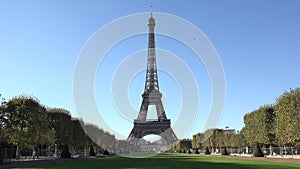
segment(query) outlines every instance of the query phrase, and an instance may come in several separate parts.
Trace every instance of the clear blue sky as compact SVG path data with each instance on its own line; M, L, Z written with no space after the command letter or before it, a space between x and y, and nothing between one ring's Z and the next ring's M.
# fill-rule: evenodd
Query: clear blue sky
M205 33L215 47L223 64L226 77L226 100L223 116L217 127L223 128L227 126L238 130L243 127L243 115L265 104L274 103L276 98L286 90L300 86L299 70L300 56L300 1L296 0L232 0L182 1L160 0L146 1L140 0L120 1L81 1L67 0L63 1L55 0L34 1L0 0L0 92L6 99L23 94L37 97L42 104L51 107L59 107L67 109L76 117L73 101L72 87L73 75L77 58L86 42L97 30L112 21L126 15L149 11L150 3L154 6L153 11L167 13L186 19ZM147 48L147 35L141 35L124 41L115 47L104 62L104 69L115 66L124 58L137 50L141 50ZM174 120L178 117L178 94L174 79L159 71L160 87L168 101L165 105L167 116ZM199 64L200 72L194 72L200 87L200 112L209 111L210 101L210 82L204 68ZM144 72L140 72L133 80L129 89L131 104L138 110L140 106L144 83ZM109 116L115 112L112 102L104 104L108 123L126 137L132 128L132 123L127 121L126 125L120 125L119 120L116 124ZM162 36L156 36L156 46L179 55L185 54L172 44L178 43ZM107 84L97 75L95 81L95 96L99 106L104 98L98 94ZM194 126L187 136L191 138L191 135L202 131L206 116L200 113ZM107 69L107 74L113 74L112 70ZM192 70L196 69L193 64L189 65ZM173 84L173 87L168 88L168 84Z

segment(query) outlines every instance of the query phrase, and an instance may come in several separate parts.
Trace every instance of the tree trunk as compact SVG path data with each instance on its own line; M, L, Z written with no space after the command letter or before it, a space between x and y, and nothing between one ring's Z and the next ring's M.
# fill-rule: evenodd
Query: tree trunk
M20 158L20 153L18 144L17 143L16 154L16 159L19 160Z
M35 160L36 153L35 148L32 148L32 159Z
M58 151L58 146L59 145L55 144L55 149L54 156L55 158L59 158Z

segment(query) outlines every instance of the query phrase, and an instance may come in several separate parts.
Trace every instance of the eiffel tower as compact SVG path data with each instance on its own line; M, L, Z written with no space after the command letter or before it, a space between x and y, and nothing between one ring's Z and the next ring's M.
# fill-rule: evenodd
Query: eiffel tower
M167 119L165 111L161 100L162 96L159 90L158 75L157 71L156 58L154 33L155 21L152 14L152 5L150 8L150 17L148 23L149 30L148 39L148 53L147 68L145 86L144 92L142 95L143 100L140 109L137 119L134 120L134 127L129 135L127 140L131 141L132 143L137 144L138 140L149 134L153 134L161 136L167 143L169 145L175 142L177 138L174 132L171 127L171 120ZM157 114L157 119L152 120L147 119L147 114L149 105L155 105Z

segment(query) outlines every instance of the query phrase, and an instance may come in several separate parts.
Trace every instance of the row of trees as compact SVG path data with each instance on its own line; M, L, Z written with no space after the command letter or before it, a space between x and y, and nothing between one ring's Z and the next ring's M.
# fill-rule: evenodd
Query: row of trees
M265 105L254 111L245 115L244 118L244 122L245 126L244 130L244 134L247 141L247 144L251 146L255 145L256 142L267 144L275 144L276 142L275 134L276 122L276 116L274 108L272 105Z
M232 129L210 129L202 133L198 133L194 135L193 134L192 144L192 148L195 149L205 149L206 147L214 149L219 149L219 150L225 147L232 147L237 148L246 146L246 141L244 136L243 131L236 131Z
M284 93L276 99L276 103L273 105L266 105L259 108L259 109L245 115L244 117L245 129L244 133L248 144L252 145L256 142L272 145L298 146L300 145L300 89L296 88Z
M116 140L114 136L107 132L106 132L94 125L85 123L80 119L72 118L69 111L61 108L49 108L40 104L37 98L27 96L18 96L20 97L15 97L6 102L2 97L0 109L0 148L9 146L16 149L16 153L17 157L20 149L28 148L37 150L46 148L52 151L55 146L62 150L67 144L73 152L85 149L91 146L93 146L114 152L119 151L126 152L131 151L128 149L133 147L128 142ZM86 135L86 131L92 132L95 137L90 138ZM122 146L122 148L118 147Z
M175 144L173 148L176 152L184 153L189 152L189 151L192 147L192 140L188 139L181 139L183 140L178 140Z
M17 149L22 148L47 148L51 149L56 145L60 148L68 144L73 151L80 150L92 146L98 146L111 152L120 153L129 153L135 147L125 140L116 140L114 136L106 132L94 125L85 123L80 119L72 118L69 111L61 108L49 108L39 103L37 98L26 96L19 96L11 99L7 102L2 98L0 109L0 146L9 145ZM234 148L249 146L254 147L257 142L267 145L271 145L300 146L300 89L296 88L284 93L276 99L276 103L272 105L265 105L245 115L244 120L245 127L241 130L237 131L230 129L210 129L202 133L195 134L192 140L187 139L181 140L175 144L172 148L178 151L191 149L205 149L206 147L219 150L224 147L236 147ZM93 134L90 138L86 134L86 130Z
M236 148L249 146L250 147L255 147L259 143L268 146L300 146L300 89L296 88L284 93L276 99L276 103L272 105L265 105L256 110L249 113L244 116L244 123L245 125L243 129L239 131L237 131L230 129L210 129L204 132L193 135L192 144L192 148L197 149L203 149L206 147L220 149L223 147L232 147Z

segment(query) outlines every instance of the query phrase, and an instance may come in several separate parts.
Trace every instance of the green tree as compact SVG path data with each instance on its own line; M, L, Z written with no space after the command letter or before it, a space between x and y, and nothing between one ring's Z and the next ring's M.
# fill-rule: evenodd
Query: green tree
M277 122L276 133L276 137L278 140L280 144L287 145L299 145L300 143L300 92L300 88L295 88L297 89L292 89L288 92L283 93L276 101L275 110L277 115L277 119L276 124Z
M202 133L198 133L194 135L193 134L192 145L193 150L194 149L198 149L202 148L201 142L202 142L203 137L204 137Z
M55 143L61 147L62 148L65 144L71 145L72 143L73 129L73 125L69 111L64 109L58 108L52 108L54 109L50 109L47 111L50 123L51 128L54 129L55 133L55 139L56 137Z
M49 135L51 135L51 131L49 131L49 123L47 115L44 107L40 105L39 101L33 97L25 96L18 96L20 97L15 97L8 101L6 104L4 117L5 121L5 131L10 134L7 136L8 142L17 145L17 158L18 156L18 148L21 147L34 148L47 143Z
M5 118L5 100L2 96L1 98L1 93L0 96L1 101L0 106L0 144L6 141L7 141L6 135L7 137L7 132L5 131L7 122Z
M225 146L226 138L226 137L225 133L223 129L219 129L216 128L212 129L208 129L208 130L204 132L202 141L202 146L205 147L212 148L212 152L217 149L221 150L220 149Z
M181 139L183 140L178 140L175 145L175 148L177 152L183 151L184 152L185 152L192 148L192 140L188 139Z
M215 136L213 136L215 129L209 129L205 131L203 135L203 138L201 140L202 146L204 147L215 148L216 146L216 142L215 144L213 137Z
M85 148L86 144L85 142L86 140L86 135L82 127L83 124L84 126L84 122L82 120L78 119L74 119L70 122L72 122L72 137L70 146L74 149L74 150L79 149Z
M109 151L110 152L114 152L115 150L115 136L110 134L109 132L105 132L104 135L104 143L103 148Z
M93 142L98 145L104 148L109 148L107 147L110 143L111 144L113 143L108 141L110 140L105 140L107 139L106 136L110 134L109 133L105 135L103 130L98 128L98 126L91 124L87 124L87 122L84 126L84 130L89 133L88 138L89 138L88 143L88 144L92 144Z
M275 137L276 117L275 112L273 106L268 105L264 106L263 106L256 110L252 112L245 115L244 118L244 125L245 123L244 131L244 135L248 144L251 146L255 146L256 141L257 142L267 144L272 144L276 142Z
M225 145L226 140L225 142L226 138L225 133L223 129L215 129L213 134L212 137L213 135L213 140L215 143L216 147L221 148L227 145Z
M225 136L224 136L226 141L225 142L225 146L230 147L238 147L238 136L234 129L229 129L224 131Z
M237 131L235 134L235 139L234 137L235 141L235 144L231 146L234 147L239 148L239 152L241 152L241 148L247 146L247 144L246 140L244 136L244 128L242 128L241 131Z
M86 131L90 134L88 135L89 139L89 143L86 145L92 144L96 144L102 148L109 151L109 152L113 152L117 151L116 147L116 141L115 136L109 133L104 131L97 126L92 124L85 124L83 127L85 131Z

